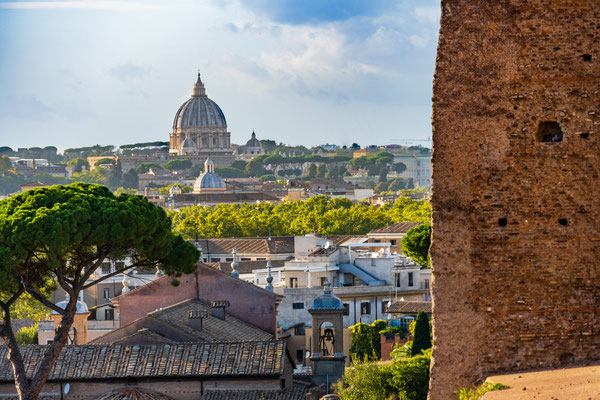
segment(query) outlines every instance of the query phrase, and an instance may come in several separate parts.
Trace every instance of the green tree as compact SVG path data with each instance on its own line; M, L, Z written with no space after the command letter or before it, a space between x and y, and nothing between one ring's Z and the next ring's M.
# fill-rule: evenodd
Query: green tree
M266 169L264 167L262 163L262 162L257 160L258 157L252 160L246 165L245 170L246 174L247 174L252 177L259 177L268 173Z
M401 247L403 254L410 258L418 264L429 267L430 265L429 254L428 254L431 241L431 224L426 223L410 229L402 239L401 242Z
M406 359L401 359L393 361L391 365L391 374L392 376L390 381L393 391L397 394L400 399L407 400L427 400L429 381L430 355L426 354Z
M317 167L315 163L311 163L308 167L306 171L306 177L310 179L311 179L317 176Z
M68 161L67 165L71 166L75 166L74 172L81 172L84 166L87 169L91 168L90 167L88 161L83 158L79 157Z
M394 390L391 384L392 378L392 365L380 365L373 363L354 361L351 368L346 368L342 381L338 382L336 389L337 394L341 400L387 400L393 398Z
M236 178L247 177L246 173L242 170L236 168L230 167L219 167L215 169L215 173L224 178Z
M139 185L139 180L138 175L134 169L130 169L129 171L122 175L122 183L124 188L131 189L137 189Z
M374 186L374 192L378 194L382 192L387 191L388 189L389 184L386 182L380 182Z
M111 158L102 158L94 163L94 166L97 167L101 165L104 165L109 164L114 166L115 164L115 160Z
M260 177L259 178L259 182L275 181L278 179L273 175L267 174L268 175L264 175Z
M35 324L29 327L24 327L20 328L15 335L16 342L20 345L31 345L38 344L38 326L39 325Z
M322 164L320 164L317 168L316 176L323 179L328 171L327 165L324 163Z
M144 162L139 164L136 168L136 172L139 174L145 173L149 171L151 169L161 169L161 167L159 164L150 162Z
M188 159L175 159L168 161L164 166L165 169L173 171L177 171L184 170L188 169L192 167L192 161Z
M73 323L77 300L81 291L130 268L159 266L168 275L175 277L194 271L199 254L196 248L171 232L171 222L162 208L154 206L143 197L124 194L117 197L105 187L91 184L77 183L66 186L55 186L31 190L0 201L0 307L3 312L0 333L9 349L9 360L13 368L17 392L21 400L37 398L56 360L67 341L69 331ZM21 352L12 329L11 307L26 293L63 317L51 344L47 346L32 375L27 376ZM64 309L50 302L43 294L56 283L71 296ZM94 273L104 260L109 259L132 261L113 273L95 279Z
M426 350L432 347L429 319L426 313L422 311L418 311L414 329L414 334L413 341L411 349L411 354L414 356L420 354L422 350Z
M246 161L242 160L236 160L232 163L231 167L242 171L246 171L245 170L247 163Z
M6 173L10 170L12 169L12 164L8 156L4 155L0 157L0 174L4 175Z
M406 184L402 178L397 178L399 179L395 179L391 182L390 183L387 189L387 190L392 191L397 191L405 188L406 186Z

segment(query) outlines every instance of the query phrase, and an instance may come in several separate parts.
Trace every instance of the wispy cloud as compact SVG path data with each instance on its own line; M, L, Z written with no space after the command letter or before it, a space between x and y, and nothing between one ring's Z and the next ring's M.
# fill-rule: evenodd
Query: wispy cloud
M127 1L80 0L74 0L72 1L34 1L12 2L0 2L0 8L9 9L90 9L107 10L132 11L155 8L155 6Z
M127 63L125 64L120 64L108 69L108 74L113 77L118 79L124 82L127 81L141 79L152 69L143 66L131 63Z

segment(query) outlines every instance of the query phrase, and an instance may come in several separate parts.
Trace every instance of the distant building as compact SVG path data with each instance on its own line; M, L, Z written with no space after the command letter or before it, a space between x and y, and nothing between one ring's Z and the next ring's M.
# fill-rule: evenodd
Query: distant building
M388 174L388 180L392 180L396 177L406 179L412 179L416 187L422 186L431 187L431 155L394 155L394 163L402 163L406 166L406 170L399 174L393 173L394 172Z
M422 224L419 222L401 222L389 225L373 230L367 234L369 244L370 243L390 243L390 252L398 254L402 254L401 245L401 241L408 231L413 228Z
M230 141L230 134L227 130L227 123L223 112L217 104L207 97L205 87L198 74L191 98L182 104L175 116L173 124L173 130L170 136L170 147L169 154L175 158L189 158L196 164L200 158L206 159L209 154L218 166L230 166L234 159Z
M265 153L263 148L262 145L258 139L256 139L256 135L254 131L253 130L250 141L248 140L244 148L244 154L249 155L258 155L263 154Z
M209 158L207 158L204 164L204 171L195 181L193 189L193 193L216 192L222 192L226 190L226 185L222 178L214 172L215 167L213 161Z
M44 187L48 187L48 185L38 181L31 181L33 182L28 182L24 184L20 185L21 192L24 192L31 189L39 188Z

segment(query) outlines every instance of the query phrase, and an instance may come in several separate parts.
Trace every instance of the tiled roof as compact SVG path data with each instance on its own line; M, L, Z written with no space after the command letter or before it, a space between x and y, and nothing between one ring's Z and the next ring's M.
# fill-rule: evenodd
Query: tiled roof
M424 224L421 222L401 222L389 225L373 230L368 233L405 233L412 228Z
M158 320L184 333L186 337L193 338L197 341L208 342L237 341L242 340L246 341L269 340L273 338L271 334L232 316L226 312L225 321L211 315L211 306L195 298L191 298L166 308L149 313L145 316L104 335L92 341L94 343L109 343L129 337L134 333L125 336L121 332L131 332L131 327L138 325L152 331L152 320ZM207 316L202 321L202 330L192 329L188 324L189 312L198 313L206 312Z
M129 344L134 343L138 343L140 344L149 342L159 344L159 343L166 344L176 344L177 342L159 334L150 330L146 328L143 328L139 330L128 336L123 336L112 342L113 344L117 344L125 342ZM102 343L101 339L98 343Z
M346 245L350 243L359 243L366 242L368 236L364 235L331 235L325 237L335 245L338 246Z
M147 345L99 345L65 346L58 358L49 376L48 381L65 380L85 380L126 378L165 377L179 378L186 377L245 376L265 376L282 375L284 368L284 357L286 357L286 346L284 341L263 341L261 342L214 343L185 343L174 345L165 344ZM26 366L27 376L31 377L34 369L38 366L47 346L22 346L21 350ZM13 382L12 366L7 358L8 347L0 346L0 382Z
M237 269L239 273L245 274L246 273L252 273L252 271L259 269L263 269L267 268L267 261L239 261ZM216 262L208 263L208 265L225 273L229 274L232 272L231 261L225 262ZM271 262L272 268L284 267L286 260L272 260Z
M308 387L303 385L294 385L291 389L281 390L273 390L269 391L265 390L212 390L208 389L200 396L199 400L305 400Z
M269 240L267 237L249 238L233 238L211 239L202 239L197 242L202 248L203 255L212 254L231 254L234 248L237 250L238 254L290 254L294 253L294 236L284 236L280 237L273 237Z
M174 400L173 398L164 394L137 387L131 388L124 388L115 390L105 394L97 398L96 400Z
M417 314L420 310L430 314L432 313L432 301L408 301L401 300L394 302L391 306L387 308L387 313L396 313Z
M334 253L338 250L334 245L333 247L329 247L327 248L323 247L316 250L310 253L309 256L328 256Z

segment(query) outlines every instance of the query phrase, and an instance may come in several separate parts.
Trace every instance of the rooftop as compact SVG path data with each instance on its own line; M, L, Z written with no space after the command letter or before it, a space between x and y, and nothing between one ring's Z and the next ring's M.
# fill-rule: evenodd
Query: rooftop
M397 313L416 314L420 311L431 314L432 312L432 301L408 301L401 300L394 302L391 306L387 308L387 312L392 313Z
M281 237L271 237L270 239L265 237L251 238L235 238L213 239L203 239L198 241L204 255L211 254L231 254L234 248L237 250L238 255L245 254L281 254L294 253L294 236L283 236Z
M405 233L409 230L424 223L422 222L401 222L389 225L373 230L368 234L395 233Z
M230 315L226 310L224 320L211 315L211 306L195 298L191 298L171 306L148 313L147 315L102 336L94 340L93 343L111 343L137 335L151 336L161 342L165 342L173 340L180 341L170 337L159 328L158 324L165 323L169 326L178 330L180 334L196 341L207 342L234 341L242 340L251 341L272 339L273 335ZM188 320L190 313L204 313L208 314L202 320L202 329L198 330L188 326Z
M259 342L197 343L138 345L99 345L65 346L58 358L49 376L48 381L66 380L83 380L154 377L170 377L175 378L188 377L245 376L270 376L283 374L286 345L284 341L257 341ZM29 378L42 357L47 346L22 346L21 350L26 366L27 374ZM8 348L3 345L0 349L0 382L13 382L12 366L7 358Z

